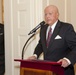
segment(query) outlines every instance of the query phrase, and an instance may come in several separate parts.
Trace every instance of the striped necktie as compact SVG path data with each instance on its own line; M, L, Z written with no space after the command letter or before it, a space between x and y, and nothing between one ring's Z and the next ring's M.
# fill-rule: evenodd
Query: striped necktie
M52 34L51 30L52 32L52 28L50 27L48 34L48 36L46 41L47 49L50 41L50 39Z

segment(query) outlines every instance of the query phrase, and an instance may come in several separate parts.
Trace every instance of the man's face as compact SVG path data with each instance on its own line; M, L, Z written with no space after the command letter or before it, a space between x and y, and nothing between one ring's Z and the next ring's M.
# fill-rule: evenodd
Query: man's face
M46 23L50 25L54 24L56 21L57 19L58 21L58 13L56 9L49 7L47 8L46 8L44 12L45 14L44 15Z

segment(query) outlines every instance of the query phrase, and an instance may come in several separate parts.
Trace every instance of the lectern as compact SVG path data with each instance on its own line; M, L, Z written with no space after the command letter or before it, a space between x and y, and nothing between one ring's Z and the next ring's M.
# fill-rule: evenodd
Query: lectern
M14 59L14 61L16 61L20 62L20 75L64 75L64 69L65 68L61 67L61 63L53 62L48 61L44 60L26 60Z

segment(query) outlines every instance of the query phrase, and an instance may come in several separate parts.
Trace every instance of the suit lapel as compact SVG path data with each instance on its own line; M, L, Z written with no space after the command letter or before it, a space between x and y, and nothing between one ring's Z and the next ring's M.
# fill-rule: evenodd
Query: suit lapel
M46 44L46 33L48 25L47 25L43 28L42 32L42 36L40 37L42 37L43 45L44 45L45 49L47 49Z
M51 37L50 42L48 48L51 46L55 38L59 32L60 30L61 24L60 26L60 22L59 20L55 28Z

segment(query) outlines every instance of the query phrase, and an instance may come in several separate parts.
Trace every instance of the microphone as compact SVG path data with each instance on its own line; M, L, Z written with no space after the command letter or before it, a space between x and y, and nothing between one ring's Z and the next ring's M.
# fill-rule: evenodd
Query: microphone
M43 25L46 23L43 21L33 29L30 31L28 35L32 34L32 33L36 32L36 30L40 28L42 24Z

